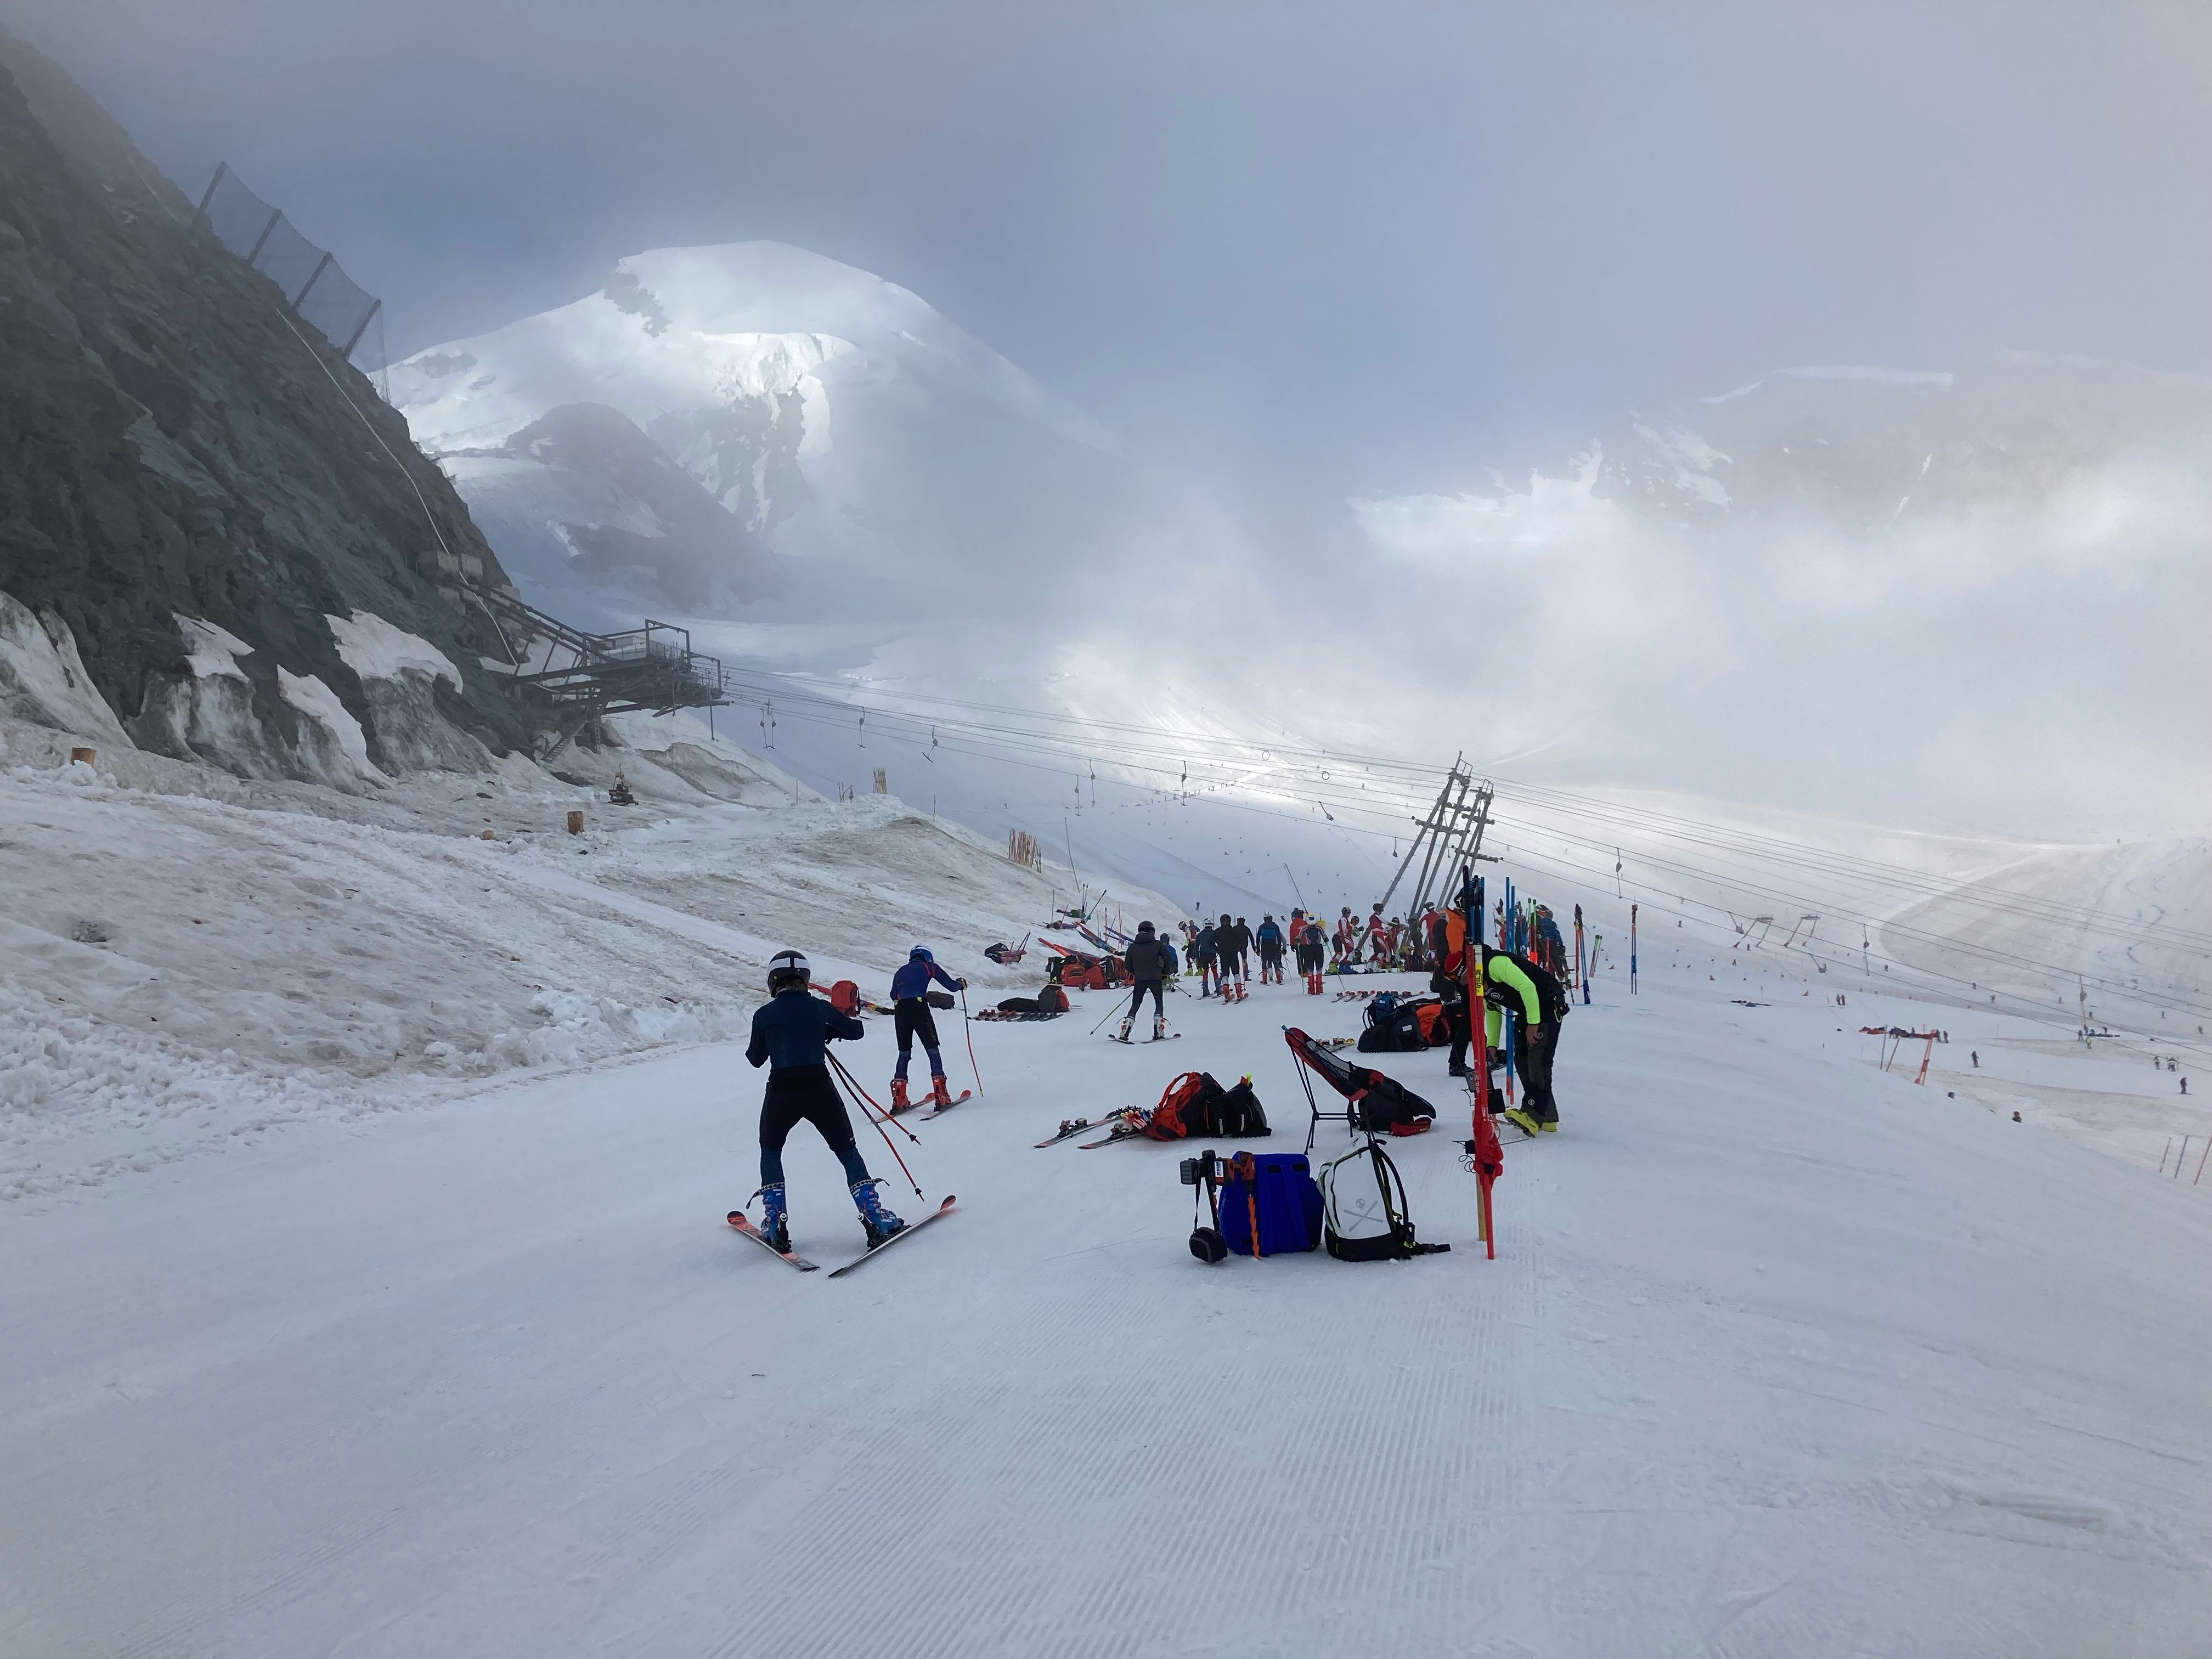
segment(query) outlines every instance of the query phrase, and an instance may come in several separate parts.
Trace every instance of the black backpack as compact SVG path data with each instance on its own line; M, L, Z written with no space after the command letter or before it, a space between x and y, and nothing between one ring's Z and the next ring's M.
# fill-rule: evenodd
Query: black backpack
M1221 1092L1207 1103L1211 1134L1224 1138L1257 1138L1273 1133L1248 1076L1234 1086Z
M1435 1119L1435 1109L1428 1102L1385 1074L1367 1071L1364 1091L1351 1108L1352 1127L1378 1133L1405 1134L1423 1133Z

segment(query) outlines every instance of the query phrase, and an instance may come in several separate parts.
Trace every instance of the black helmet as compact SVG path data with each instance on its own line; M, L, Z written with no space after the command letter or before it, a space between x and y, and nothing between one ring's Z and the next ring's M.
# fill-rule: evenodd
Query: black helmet
M769 991L773 995L794 986L804 988L811 985L811 970L806 958L799 951L788 949L777 953L769 963L767 983Z
M1139 921L1137 931L1139 935L1150 934L1154 932L1153 923L1148 920Z

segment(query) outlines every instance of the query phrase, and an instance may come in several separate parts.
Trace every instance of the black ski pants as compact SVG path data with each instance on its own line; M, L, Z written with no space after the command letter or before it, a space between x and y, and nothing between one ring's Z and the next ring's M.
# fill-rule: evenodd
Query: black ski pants
M1513 1039L1515 1066L1522 1082L1525 1108L1537 1121L1557 1121L1558 1113L1552 1086L1553 1069L1562 1021L1554 1018L1542 1023L1538 1038L1531 1042L1525 1023L1515 1021Z
M920 999L909 999L894 1005L895 1033L898 1049L902 1054L910 1053L915 1036L919 1036L926 1051L933 1054L937 1053L941 1046L933 1012L927 1002Z
M1138 1018L1144 1000L1148 992L1153 1000L1156 1017L1164 1019L1163 981L1158 978L1135 981L1131 1003L1126 1018L1132 1022Z
M785 1181L781 1153L790 1132L802 1121L812 1123L843 1164L849 1183L872 1179L858 1152L849 1118L826 1066L800 1066L772 1070L766 1086L760 1123L762 1182L764 1187L781 1184Z
M1471 1025L1464 998L1455 1003L1445 1005L1445 1017L1449 1041L1449 1064L1453 1068L1465 1067L1471 1036Z

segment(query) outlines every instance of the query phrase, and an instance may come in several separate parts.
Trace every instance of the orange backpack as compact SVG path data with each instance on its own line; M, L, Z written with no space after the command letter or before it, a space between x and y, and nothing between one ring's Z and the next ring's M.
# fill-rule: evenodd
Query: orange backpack
M1149 1117L1146 1134L1157 1140L1171 1140L1212 1133L1210 1108L1224 1091L1207 1073L1186 1073L1171 1081Z

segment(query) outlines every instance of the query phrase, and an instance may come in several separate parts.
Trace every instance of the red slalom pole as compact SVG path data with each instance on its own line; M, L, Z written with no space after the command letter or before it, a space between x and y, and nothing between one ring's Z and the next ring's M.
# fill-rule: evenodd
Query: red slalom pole
M1490 1260L1496 1259L1492 1187L1503 1168L1502 1149L1489 1113L1489 1076L1481 936L1481 887L1469 867L1464 873L1462 895L1464 908L1463 961L1471 1050L1474 1051L1474 1079L1470 1092L1473 1121L1470 1144L1477 1181L1480 1236Z
M963 980L960 994L963 1025L963 1033L971 1060L971 1073L974 1077L979 1098L985 1093L975 1063L972 1038L972 1024L966 1000L966 987Z
M879 1119L874 1111L864 1110L864 1115L878 1129L918 1200L923 1198L924 1194L884 1127L888 1119ZM859 1087L841 1063L833 1056L829 1056L830 1062L848 1089L871 1107L874 1104ZM901 1125L902 1131L918 1144L918 1138Z

